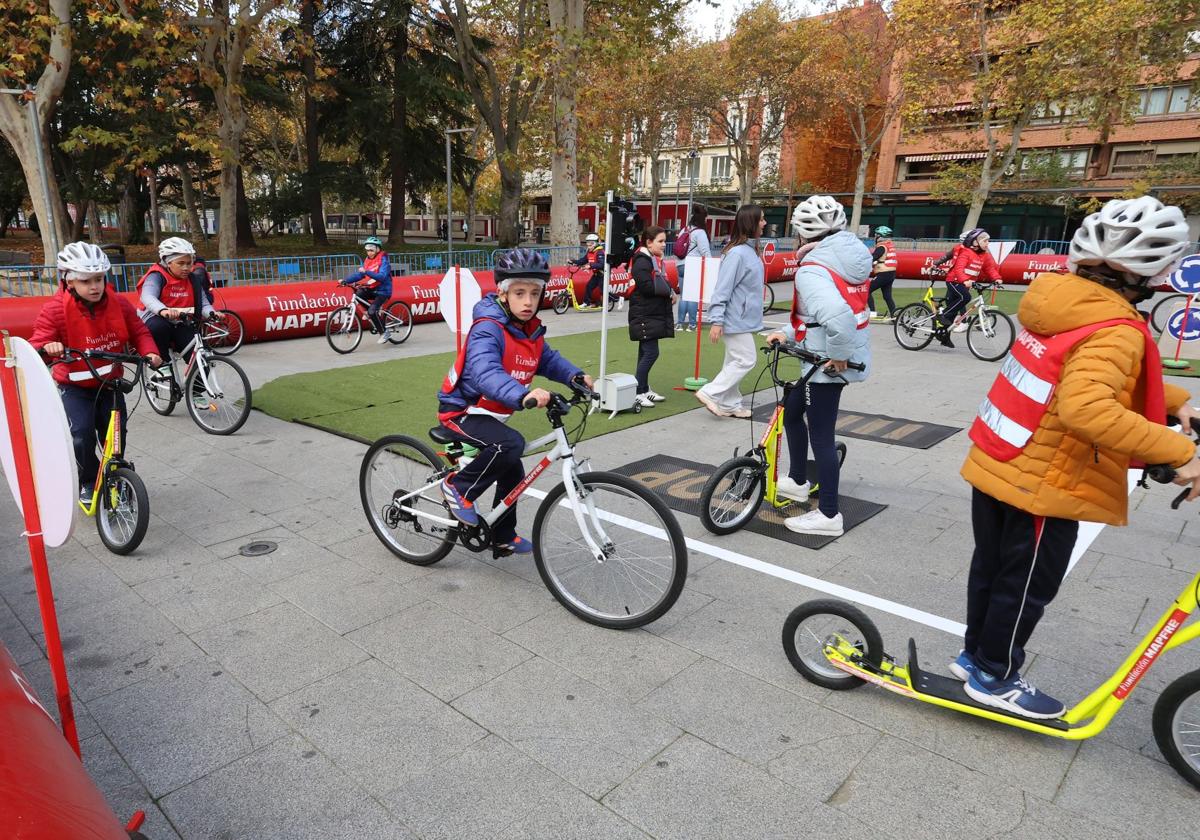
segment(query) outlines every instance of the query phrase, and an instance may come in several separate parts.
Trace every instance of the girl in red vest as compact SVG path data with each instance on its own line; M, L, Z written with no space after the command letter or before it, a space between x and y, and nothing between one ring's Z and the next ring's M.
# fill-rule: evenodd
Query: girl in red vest
M197 285L191 275L195 257L195 250L191 243L179 237L169 237L159 244L159 261L144 274L137 283L138 301L138 313L154 338L160 357L167 359L172 348L180 352L195 338L195 322L188 317L199 304L201 315L206 318L214 316L214 309L202 288L197 294Z
M521 459L526 444L522 434L506 425L513 412L522 408L527 396L535 399L539 408L549 404L550 393L531 384L536 374L565 384L579 376L590 389L593 379L546 344L545 329L536 314L551 271L544 257L535 251L519 248L502 253L495 261L494 278L499 292L486 295L475 307L468 337L440 389L438 419L445 428L480 451L463 469L446 477L441 489L452 516L470 527L479 523L473 503L494 483L496 487L495 503L499 503L525 477ZM516 535L516 504L492 526L495 549L525 555L533 550L532 542Z
M1128 512L1127 472L1132 460L1176 467L1179 484L1192 485L1191 499L1200 494L1200 464L1193 441L1163 425L1168 411L1183 420L1185 430L1200 413L1187 405L1188 393L1163 381L1160 355L1135 304L1151 297L1154 279L1175 266L1189 244L1188 225L1181 211L1149 197L1112 201L1085 219L1070 244L1067 274L1042 274L1030 284L1017 313L1023 328L970 429L972 447L961 474L973 486L972 521L975 543L968 582L967 621L963 652L949 667L972 699L1012 714L1039 719L1059 718L1065 706L1021 677L1025 645L1067 571L1081 520L1123 526Z
M66 246L57 256L57 268L60 274L61 290L42 307L35 324L30 344L49 357L61 356L66 348L122 352L131 345L153 365L162 364L153 339L128 300L106 292L106 277L111 264L99 245L76 241ZM83 361L54 366L53 371L69 422L79 473L81 499L90 499L99 467L95 444L103 440L114 405L120 411L124 433L125 411L124 394L115 389L99 389L99 383ZM97 360L92 364L103 378L121 378L121 366Z
M947 305L940 317L940 328L935 335L944 346L954 347L949 331L964 332L968 325L962 321L962 314L970 300L970 288L981 276L991 282L1000 282L999 268L988 250L990 238L986 231L977 228L967 233L946 277L947 289Z

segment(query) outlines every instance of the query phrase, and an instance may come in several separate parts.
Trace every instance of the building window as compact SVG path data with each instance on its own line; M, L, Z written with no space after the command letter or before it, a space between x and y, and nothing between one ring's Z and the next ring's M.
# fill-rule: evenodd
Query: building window
M1193 97L1191 84L1180 84L1169 86L1159 86L1144 88L1139 91L1140 99L1135 108L1135 115L1146 116L1186 113L1197 110L1197 97Z
M1151 146L1115 148L1109 172L1111 176L1138 172L1149 168L1185 164L1200 155L1200 141L1185 141L1181 142L1166 142Z
M639 189L643 187L645 182L645 163L638 162L632 165L631 174L631 178L632 186Z
M1081 110L1081 103L1077 100L1068 100L1042 103L1034 107L1030 121L1030 125L1050 125L1070 123L1079 121L1079 114Z
M1023 153L1020 161L1019 170L1023 177L1039 177L1043 174L1052 161L1067 175L1083 175L1088 163L1089 153L1087 149L1052 149L1048 150L1033 150Z
M684 158L679 161L680 181L680 186L687 186L697 184L699 180L700 162L699 158Z
M678 120L676 114L664 114L661 118L661 140L663 148L670 148L678 145Z
M722 155L711 158L710 183L717 184L729 183L732 179L732 158L728 155Z
M735 103L728 106L726 114L726 117L729 128L729 137L732 139L740 139L745 130L745 119L743 107L741 103Z
M708 116L702 114L693 117L691 128L691 141L693 145L700 146L708 145L710 133L710 124Z
M668 160L660 160L657 165L657 179L660 184L667 184L671 179L672 161Z
M1138 148L1114 149L1110 170L1110 174L1114 175L1141 171L1153 165L1155 154L1153 147Z

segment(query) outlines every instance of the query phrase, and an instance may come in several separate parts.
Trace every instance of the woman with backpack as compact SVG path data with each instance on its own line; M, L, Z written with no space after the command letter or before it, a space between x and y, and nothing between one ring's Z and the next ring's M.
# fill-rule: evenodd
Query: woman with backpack
M739 208L736 214L731 237L723 252L716 285L707 311L710 315L710 342L725 341L725 355L722 369L713 380L696 392L696 398L716 417L750 418L752 412L743 405L739 383L756 365L755 333L763 329L764 264L757 249L751 242L759 239L766 223L762 207L750 204Z
M681 231L674 244L674 250L680 295L676 331L693 331L697 328L698 302L684 300L683 293L685 262L688 256L711 257L711 248L706 229L708 210L702 206L696 206L692 208L687 226Z
M639 235L639 246L630 261L630 271L635 287L629 299L629 331L631 340L638 342L639 348L636 370L637 388L635 402L643 408L649 408L666 398L649 387L649 372L659 356L658 339L674 337L672 311L675 295L668 282L663 260L666 243L666 233L662 227L648 226Z

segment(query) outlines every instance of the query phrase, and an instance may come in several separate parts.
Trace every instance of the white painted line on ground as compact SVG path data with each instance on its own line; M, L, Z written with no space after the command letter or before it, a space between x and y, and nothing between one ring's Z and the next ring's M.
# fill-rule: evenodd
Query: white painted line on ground
M1081 522L1079 528L1077 539L1064 577L1070 573L1078 562L1103 530L1105 525L1100 523L1088 522ZM1128 488L1130 495L1137 484L1143 472L1139 469L1135 470L1131 469L1128 473Z

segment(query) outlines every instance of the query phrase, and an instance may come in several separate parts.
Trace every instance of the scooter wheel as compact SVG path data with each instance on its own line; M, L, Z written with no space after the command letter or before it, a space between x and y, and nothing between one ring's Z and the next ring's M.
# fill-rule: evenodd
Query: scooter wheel
M1193 786L1200 789L1200 729L1196 722L1200 717L1200 669L1179 677L1164 690L1155 704L1153 714L1153 730L1156 742L1163 755L1176 771Z
M866 684L861 680L840 670L829 661L824 652L825 642L835 636L840 636L859 650L864 661L878 667L883 659L883 643L878 629L865 613L847 602L834 600L815 600L804 603L793 610L783 625L782 640L785 652L792 665L811 683L833 690L848 690Z

